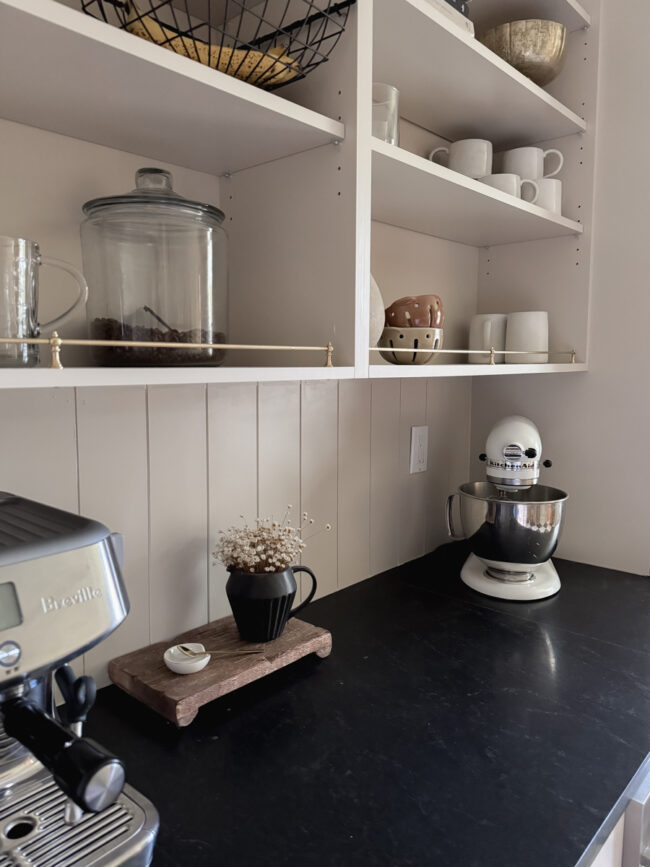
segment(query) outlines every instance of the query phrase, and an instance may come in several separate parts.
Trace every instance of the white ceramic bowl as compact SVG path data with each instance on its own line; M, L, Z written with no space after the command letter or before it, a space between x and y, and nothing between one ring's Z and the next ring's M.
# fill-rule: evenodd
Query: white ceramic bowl
M193 657L189 657L181 651L178 645L174 645L166 650L163 657L165 665L172 671L178 674L190 674L198 672L205 668L210 658L210 653L203 653L205 649L204 645L199 643L185 643L186 647L197 652L202 652L201 656Z

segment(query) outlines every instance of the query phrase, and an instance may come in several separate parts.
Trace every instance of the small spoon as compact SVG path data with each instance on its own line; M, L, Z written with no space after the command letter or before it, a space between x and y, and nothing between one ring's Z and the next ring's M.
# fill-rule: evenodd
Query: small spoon
M193 650L186 645L177 645L180 651L187 656L193 657L202 656L206 654L217 656L232 656L254 654L259 654L265 652L262 650L255 650L211 651L203 650L205 651L197 651Z

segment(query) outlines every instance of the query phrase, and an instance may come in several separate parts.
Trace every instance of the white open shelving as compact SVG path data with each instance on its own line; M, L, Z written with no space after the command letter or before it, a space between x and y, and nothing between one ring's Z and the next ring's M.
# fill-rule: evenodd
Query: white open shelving
M0 0L0 117L112 148L217 175L238 171L344 138L344 124L183 57L52 0Z
M477 137L490 139L497 149L530 144L584 131L586 127L584 119L489 50L474 38L460 29L424 0L375 0L373 80L390 83L400 91L400 113L404 118L449 140Z
M496 149L548 141L592 130L579 113L530 81L452 23L424 0L360 0L353 13L354 30L318 74L286 89L291 98L267 92L168 51L53 0L0 0L0 118L215 176L235 175L220 182L224 203L231 200L240 252L260 257L258 280L266 281L268 266L296 255L289 239L302 237L297 268L273 268L269 285L291 297L297 286L310 287L304 265L319 258L311 243L331 244L336 235L331 226L346 226L345 238L368 236L367 244L357 241L356 263L343 255L331 281L339 293L314 293L312 300L325 297L339 316L335 354L346 366L327 368L307 353L299 366L127 368L0 369L0 389L178 384L322 379L496 376L585 371L584 363L470 365L465 363L392 366L381 362L376 352L367 353L367 277L359 278L370 252L370 220L466 245L484 247L583 235L583 222L556 215L368 136L362 119L372 80L389 82L400 89L400 112L405 119L448 140L475 136L492 140ZM590 16L577 0L474 0L477 30L508 17L543 17L562 21L571 32L591 26ZM286 239L268 234L280 199L293 226ZM321 225L306 218L313 202L322 214ZM572 270L583 255L578 249L565 252ZM586 105L573 89L566 97L576 107ZM342 334L351 318L356 322L356 337ZM280 340L270 324L270 343L288 343L294 336ZM251 233L252 216L262 208L264 214ZM347 141L339 113L354 133ZM356 317L346 313L356 292ZM326 114L291 101L296 97ZM515 310L518 298L501 305ZM244 287L256 284L247 272ZM355 218L344 208L353 201ZM314 225L303 237L296 230ZM356 368L349 365L356 345ZM341 148L321 147L343 141Z
M489 28L507 21L527 19L538 19L558 21L563 24L571 32L589 27L591 23L591 16L577 0L477 0L471 8L471 14L477 34Z
M375 220L441 238L474 246L487 246L571 235L580 235L583 230L580 223L547 211L397 147L372 139L372 216Z

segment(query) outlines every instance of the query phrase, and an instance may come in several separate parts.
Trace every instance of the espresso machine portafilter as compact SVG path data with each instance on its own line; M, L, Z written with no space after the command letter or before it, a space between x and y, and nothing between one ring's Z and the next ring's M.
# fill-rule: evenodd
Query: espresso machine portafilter
M146 867L151 863L159 816L151 802L125 784L125 768L121 761L82 734L82 724L95 698L95 682L89 677L76 678L67 663L105 639L128 614L128 601L120 573L121 539L98 522L0 491L0 866L69 867L108 867L113 864ZM52 691L54 675L66 704L56 717Z

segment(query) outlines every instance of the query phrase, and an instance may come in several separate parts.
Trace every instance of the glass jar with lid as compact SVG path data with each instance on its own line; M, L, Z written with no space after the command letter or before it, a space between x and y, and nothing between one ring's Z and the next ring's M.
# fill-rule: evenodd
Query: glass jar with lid
M90 335L92 339L143 341L154 343L227 343L227 239L223 227L224 213L216 207L186 199L174 191L171 173L157 168L143 168L136 171L136 189L123 195L94 199L83 204L84 219L81 225L81 241L84 272L90 288L90 298L87 309ZM100 364L109 366L216 365L223 363L225 351L217 348L111 347L94 347L94 358Z

